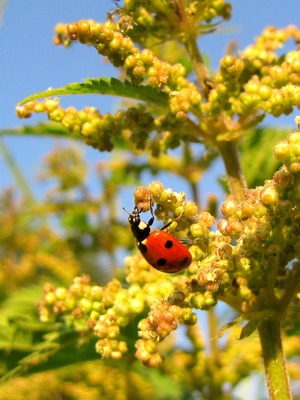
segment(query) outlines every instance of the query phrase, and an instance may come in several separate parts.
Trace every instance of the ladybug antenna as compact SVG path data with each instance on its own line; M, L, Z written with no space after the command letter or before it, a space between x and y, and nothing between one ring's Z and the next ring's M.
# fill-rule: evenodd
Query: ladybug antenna
M123 206L123 209L130 217L131 213L129 213Z
M141 213L143 209L144 208L138 209L138 208L136 205L134 209L131 213L129 212L123 207L123 210L130 216L136 215Z

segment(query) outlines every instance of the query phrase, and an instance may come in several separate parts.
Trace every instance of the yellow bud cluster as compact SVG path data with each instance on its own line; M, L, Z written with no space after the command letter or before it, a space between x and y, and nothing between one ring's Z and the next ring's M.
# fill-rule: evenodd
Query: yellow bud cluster
M96 351L100 354L101 354L103 358L110 358L116 360L121 359L124 354L128 351L126 342L122 341L112 340L106 338L101 340L97 341L96 346Z
M187 113L194 108L194 112L199 114L201 111L200 107L201 105L202 97L197 88L194 84L189 84L187 88L183 88L179 91L174 91L170 92L169 103L170 112L176 115L178 119L183 119L183 115L187 118Z
M164 360L164 358L157 352L156 351L156 344L151 340L141 339L136 342L136 346L137 350L135 354L135 356L141 361L148 367L158 368L159 367L163 364Z
M289 134L287 140L279 143L275 146L274 151L274 155L279 161L283 161L286 167L293 173L300 173L300 132L296 131Z
M145 302L145 296L140 286L133 284L130 288L126 289L122 288L120 282L115 279L109 282L106 287L92 286L89 276L82 276L75 279L72 285L68 289L61 287L56 288L51 285L46 285L44 289L44 298L39 302L40 317L44 321L63 319L72 321L72 325L80 329L85 325L87 331L89 331L100 338L97 343L96 347L103 357L120 358L127 350L126 343L118 340L120 333L120 328L129 324L131 318L135 315L139 314L143 311Z
M137 188L134 194L134 202L138 208L147 211L154 203L158 203L154 213L158 219L168 222L168 218L173 215L172 219L177 218L170 226L169 230L184 230L189 227L191 237L195 238L209 235L209 229L214 223L215 219L208 213L204 212L198 215L198 206L192 201L185 202L185 194L182 192L178 193L174 192L170 189L165 189L160 181L153 181L146 187L141 186ZM194 221L198 218L198 222L191 225L190 221Z
M169 148L174 148L180 145L181 135L171 134L169 130L161 134L161 132L169 128L170 124L174 126L174 116L173 121L167 117L155 119L142 105L128 108L126 111L119 111L114 114L108 114L101 115L99 111L93 107L86 107L82 110L78 110L74 107L69 107L65 109L60 106L58 98L52 99L47 98L45 101L31 101L23 105L19 105L16 110L18 118L28 118L33 113L45 112L48 116L49 120L58 122L72 133L80 133L83 137L86 144L103 151L112 151L115 141L120 140L127 146L131 146L133 151L145 150L147 146L152 152L155 158L163 151L165 151ZM150 134L153 130L157 130L157 134L152 140Z
M99 53L109 58L109 59L116 67L124 65L124 61L128 55L136 53L137 51L131 39L122 33L119 25L110 20L103 24L102 23L98 23L92 20L83 20L71 23L66 26L66 30L64 32L66 37L64 38L61 33L63 28L60 25L58 44L63 43L67 40L73 41L77 40L84 44L93 45Z
M202 112L214 115L225 111L231 116L235 114L240 115L247 115L255 109L260 109L277 117L283 114L290 114L294 106L299 107L300 103L300 91L299 87L300 77L300 54L298 50L293 50L285 54L283 61L277 54L277 49L283 47L284 43L293 38L297 44L300 36L300 30L293 25L286 28L278 29L271 27L266 28L256 40L255 44L248 47L236 57L227 54L220 62L220 69L215 78L215 85L209 95L209 102L202 105Z
M115 23L111 20L103 24L90 20L82 20L66 25L65 30L60 23L56 30L57 34L56 43L63 44L66 42L77 40L84 44L93 45L101 55L108 57L112 64L117 67L124 66L128 75L132 81L139 84L145 82L154 87L162 88L167 85L174 89L178 90L188 83L186 80L181 81L186 72L185 68L180 64L174 66L157 58L151 50L147 49L140 50L134 46L133 42L122 30L119 23ZM194 93L190 95L191 103L198 104L200 95L194 89Z
M22 106L18 106L16 111L19 118L25 118L30 117L33 112L44 112L48 114L48 118L52 121L58 122L72 133L80 133L84 138L86 144L103 151L111 151L113 148L113 139L116 137L123 137L123 131L131 129L132 135L140 128L139 122L143 120L143 130L149 133L152 129L152 117L147 113L140 113L136 110L132 108L126 111L113 114L108 114L101 115L99 111L93 107L86 107L82 110L77 111L75 107L62 108L59 104L59 99L47 99L41 102L35 101L31 101ZM138 116L138 120L133 117L133 113ZM140 145L133 142L134 147Z
M276 53L277 49L282 47L285 42L292 38L294 38L296 42L299 42L300 34L300 30L295 26L291 25L287 27L282 29L278 29L272 26L267 27L262 33L255 41L255 45L251 45L246 48L243 53L246 58L250 60L255 60L256 62L255 66L259 68L266 64L273 65L271 64L279 58Z
M199 292L197 293L192 295L190 299L191 305L196 309L203 310L207 310L215 305L217 301L216 297L214 295L213 291L208 290L203 293Z
M230 198L221 205L221 211L226 218L218 221L218 228L223 236L237 239L236 243L232 248L232 254L228 254L226 262L230 262L227 266L220 264L216 258L205 267L207 259L202 264L207 271L201 269L199 277L201 282L207 286L205 280L210 276L206 273L212 266L217 267L212 269L210 275L213 279L217 275L219 265L222 271L234 271L238 280L237 291L242 298L249 297L258 292L268 279L268 275L273 268L273 275L285 276L286 272L285 266L296 256L290 252L290 242L298 243L298 233L297 222L298 214L297 207L292 207L300 196L295 189L295 179L298 180L297 168L290 168L297 161L297 146L300 136L298 132L293 132L288 136L288 140L275 146L275 154L278 159L285 160L285 165L274 175L274 180L266 181L264 186L245 191L244 202L239 203ZM273 218L276 214L279 218ZM260 250L264 248L264 253Z
M136 357L142 361L146 366L159 366L163 361L162 356L156 352L156 343L157 343L165 339L172 331L176 329L179 323L183 323L187 325L193 325L197 323L197 318L190 307L182 307L172 304L165 300L157 302L152 306L147 318L148 319L141 320L139 324L139 335L142 339L136 342L136 346L137 348Z
M150 2L146 3L140 0L124 0L124 8L128 14L132 16L138 22L139 26L135 33L134 26L132 34L136 40L142 40L143 37L150 32L155 32L155 37L163 38L165 39L166 32L172 32L175 36L180 34L184 27L182 27L180 23L182 18L176 4L172 2L163 2L159 0L154 0ZM212 20L219 18L226 20L230 18L232 8L230 3L226 2L223 0L209 0L204 3L194 2L187 2L185 5L185 11L194 26L201 25L205 31L205 23L210 24Z

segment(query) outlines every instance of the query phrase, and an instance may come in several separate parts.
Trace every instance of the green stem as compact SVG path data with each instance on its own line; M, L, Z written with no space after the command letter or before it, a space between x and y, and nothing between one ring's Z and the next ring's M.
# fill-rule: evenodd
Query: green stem
M207 311L208 318L209 336L210 340L210 344L211 354L216 363L219 358L219 352L217 335L218 329L218 324L215 312L215 310L211 308Z
M12 155L9 150L5 144L4 140L0 137L0 153L3 157L11 171L11 172L14 177L19 188L23 191L24 197L25 197L32 202L34 202L34 197L28 184L24 176L21 171L21 170L16 163Z
M235 200L239 202L243 201L244 195L244 191L247 187L246 181L241 169L238 154L237 143L234 141L222 141L217 143L217 145L223 160L227 174L230 193L234 196Z
M211 80L209 72L204 63L203 58L200 51L197 43L197 39L199 34L198 30L196 26L194 26L193 20L186 10L186 5L184 0L176 0L176 1L180 23L180 27L182 34L182 40L191 59L193 65L193 69L197 78L203 94L207 100L210 88L207 86L207 82Z
M185 43L186 48L191 58L193 64L193 68L200 86L202 90L203 95L207 100L210 89L207 85L207 82L211 80L207 69L203 61L203 59L198 47L197 42L195 37L189 37L187 41Z
M218 399L223 399L223 394L221 385L216 378L214 377L218 375L215 373L219 367L220 353L217 336L218 327L216 314L214 309L209 309L207 313L208 317L207 316L208 321L210 344L210 355L208 358L208 367L210 371L211 378L209 384L209 393L208 398L213 400Z
M292 400L289 384L289 380L282 346L281 333L281 325L279 316L274 316L265 319L260 324L258 330L262 347L263 356L266 376L267 384L269 395L269 400Z

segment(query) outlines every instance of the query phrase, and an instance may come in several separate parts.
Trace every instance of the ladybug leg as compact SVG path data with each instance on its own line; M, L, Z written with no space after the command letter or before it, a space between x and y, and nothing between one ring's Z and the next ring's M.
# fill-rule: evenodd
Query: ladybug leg
M150 212L152 216L149 220L148 222L148 226L151 226L153 223L155 218L154 216L152 204L152 201L150 201Z
M182 217L183 213L181 215L168 222L161 227L160 230L164 230L170 226L173 222L178 220Z
M153 224L154 220L154 216L153 216L149 219L148 224L148 226L151 226Z
M160 230L164 230L170 226L173 222L174 220L171 221L163 225L160 229Z
M185 245L190 245L194 242L192 240L188 239L183 239L179 240L179 242Z

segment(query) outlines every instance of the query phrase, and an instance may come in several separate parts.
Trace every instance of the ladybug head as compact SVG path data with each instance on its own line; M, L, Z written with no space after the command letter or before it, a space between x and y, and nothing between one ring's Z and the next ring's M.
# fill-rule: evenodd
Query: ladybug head
M127 213L129 215L128 219L129 225L130 223L131 230L138 242L140 242L147 238L149 235L151 230L150 227L153 223L154 219L153 215L147 223L141 220L140 215L141 211L142 213L142 208L141 210L136 207L135 207L131 214L124 208L123 208Z
M141 214L142 210L139 210L136 206L132 212L133 213L129 213L123 208L128 214L129 215L128 220L128 221L132 227L133 225L137 226L139 225L141 221L140 216L140 212Z

